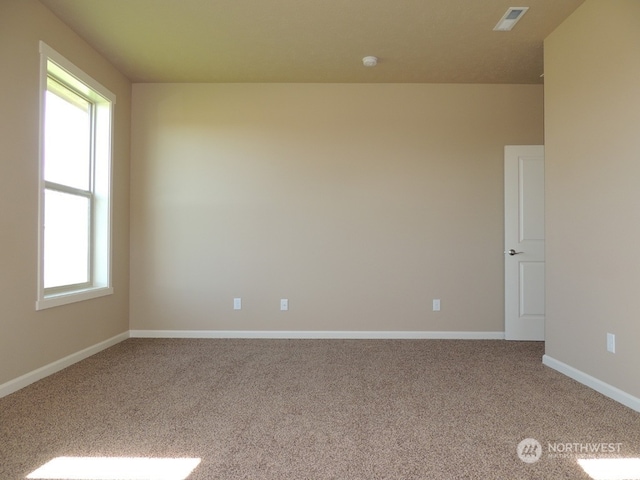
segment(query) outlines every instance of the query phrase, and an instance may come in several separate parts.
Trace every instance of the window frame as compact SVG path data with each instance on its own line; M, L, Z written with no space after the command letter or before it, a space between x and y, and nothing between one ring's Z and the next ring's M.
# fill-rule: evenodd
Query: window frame
M113 122L113 115L116 102L115 95L60 54L43 42L40 42L40 121L39 144L38 279L36 310L40 310L113 294L113 288L111 282L111 221ZM91 103L91 149L92 153L90 190L87 191L45 180L44 145L46 96L48 89L49 78ZM89 199L89 241L88 282L79 284L45 288L44 283L44 228L45 194L46 190L83 196Z
M72 291L85 290L93 286L93 261L94 250L93 246L94 230L93 226L94 216L94 176L95 172L94 163L95 134L94 129L96 118L95 114L96 108L94 101L51 73L48 61L47 76L47 87L45 93L54 95L73 104L78 103L78 99L87 103L90 124L89 155L88 176L86 189L75 187L70 185L49 180L43 177L45 200L47 192L53 192L85 198L88 202L88 229L87 236L88 244L86 277L88 281L52 287L45 287L45 296L51 296L57 294L62 294Z

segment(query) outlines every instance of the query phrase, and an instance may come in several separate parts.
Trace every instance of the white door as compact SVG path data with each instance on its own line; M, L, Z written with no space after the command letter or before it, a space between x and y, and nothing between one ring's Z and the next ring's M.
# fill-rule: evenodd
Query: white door
M544 210L544 146L505 146L505 245L505 339L510 340L544 340L545 304L545 249Z

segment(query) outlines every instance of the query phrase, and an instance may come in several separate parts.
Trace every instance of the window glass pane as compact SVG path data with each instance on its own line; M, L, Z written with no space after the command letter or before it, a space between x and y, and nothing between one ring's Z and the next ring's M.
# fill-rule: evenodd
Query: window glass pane
M90 187L91 143L91 113L90 103L67 89L63 97L49 90L46 93L45 115L44 172L45 180L88 191Z
M66 285L84 283L89 281L90 199L85 197L51 190L45 190L44 268L44 287L48 288Z

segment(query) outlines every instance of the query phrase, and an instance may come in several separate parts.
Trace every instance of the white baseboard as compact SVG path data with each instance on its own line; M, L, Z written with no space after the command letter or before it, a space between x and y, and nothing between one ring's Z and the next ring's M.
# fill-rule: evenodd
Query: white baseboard
M256 339L453 339L476 340L484 339L499 340L504 340L504 332L468 332L446 331L255 331L233 330L229 331L221 330L131 330L129 335L133 338L233 338Z
M592 389L630 408L640 413L640 398L635 397L617 388L581 371L547 355L543 355L543 364L567 376Z
M129 331L123 333L58 360L12 380L0 385L0 398L15 392L33 383L57 372L112 346L129 338Z
M504 332L469 332L447 331L261 331L183 330L130 330L44 366L0 385L0 398L15 392L33 383L72 365L129 338L217 338L272 339L446 339L469 340L504 340Z

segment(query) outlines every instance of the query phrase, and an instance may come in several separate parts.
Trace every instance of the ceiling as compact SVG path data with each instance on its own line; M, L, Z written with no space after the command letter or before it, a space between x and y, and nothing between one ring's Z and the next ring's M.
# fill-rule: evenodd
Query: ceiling
M216 82L459 83L498 83L531 84L542 83L544 39L585 0L507 0L126 0L40 0L46 6L108 59L133 82ZM509 6L528 6L529 10L510 32L492 31ZM380 59L377 67L367 68L362 65L362 57L375 55Z

